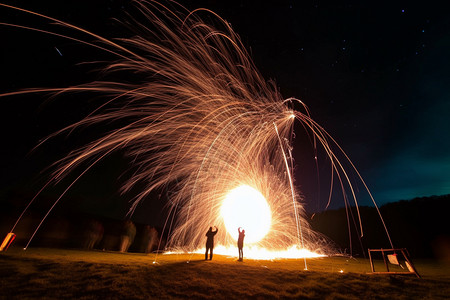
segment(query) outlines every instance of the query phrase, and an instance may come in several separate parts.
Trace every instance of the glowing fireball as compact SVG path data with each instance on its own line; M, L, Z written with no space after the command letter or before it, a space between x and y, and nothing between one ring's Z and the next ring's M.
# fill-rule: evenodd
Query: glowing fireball
M245 230L245 243L254 243L260 241L269 232L271 225L271 210L264 196L258 190L246 185L242 185L230 191L225 198L221 207L221 215L224 221L225 226L229 234L237 241L238 235L238 228L240 227Z

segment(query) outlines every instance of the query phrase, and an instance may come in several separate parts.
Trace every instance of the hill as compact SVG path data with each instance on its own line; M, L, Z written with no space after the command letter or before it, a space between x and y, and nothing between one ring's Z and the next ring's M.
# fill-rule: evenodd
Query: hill
M450 201L450 195L438 196L416 198L408 201L404 200L386 204L379 208L395 248L407 248L413 257L429 258L450 261L450 226L448 226L448 209ZM355 207L351 207L348 211L344 208L336 210L331 210L315 214L311 221L311 225L313 229L322 233L334 241L341 249L346 249L345 253L351 253L355 256L364 256L369 248L391 248L390 244L375 207L360 207L360 210L364 233L361 239L357 233L357 227L358 221ZM349 248L350 242L347 219L347 211L350 226L352 251Z

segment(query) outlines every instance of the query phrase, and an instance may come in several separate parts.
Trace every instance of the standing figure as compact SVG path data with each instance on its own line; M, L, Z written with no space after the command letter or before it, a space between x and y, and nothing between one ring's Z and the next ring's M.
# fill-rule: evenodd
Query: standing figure
M207 260L208 254L208 249L210 252L210 258L208 259L212 260L213 255L214 241L214 237L217 233L218 232L218 228L215 226L214 226L216 230L214 231L212 231L212 227L211 226L206 234L207 239L206 244L205 260Z
M238 240L238 245L239 257L239 261L243 261L243 243L245 235L245 230L241 230L241 227L239 227L238 230L239 235Z

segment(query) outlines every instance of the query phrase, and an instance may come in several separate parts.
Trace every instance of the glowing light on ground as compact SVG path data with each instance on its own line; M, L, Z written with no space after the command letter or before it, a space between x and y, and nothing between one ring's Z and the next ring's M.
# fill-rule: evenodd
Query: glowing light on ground
M266 260L283 259L293 259L312 258L316 258L325 257L326 255L318 253L313 252L307 249L303 249L298 247L295 245L285 250L280 250L278 251L260 247L256 246L244 246L244 259ZM219 245L214 248L214 254L224 255L231 257L238 257L238 250L236 246L230 246L226 247L221 245ZM203 249L198 249L190 253L204 254L205 250ZM165 253L166 254L180 254L184 252L181 252L174 251Z
M226 229L235 241L238 239L238 228L240 227L245 230L245 242L249 244L260 241L269 232L271 224L271 213L269 205L263 195L255 189L247 185L243 185L236 188L229 192L225 198L220 211L224 221Z

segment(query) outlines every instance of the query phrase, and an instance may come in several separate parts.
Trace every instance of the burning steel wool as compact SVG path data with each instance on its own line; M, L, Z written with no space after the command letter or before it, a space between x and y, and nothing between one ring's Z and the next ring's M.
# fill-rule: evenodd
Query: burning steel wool
M47 33L71 39L70 29L85 34L96 42L77 41L113 54L118 58L106 66L101 72L123 76L130 73L142 79L138 82L97 81L65 88L32 89L2 94L8 96L24 93L49 92L55 94L77 92L103 94L106 100L87 116L75 123L51 135L47 139L79 129L104 124L115 124L115 129L105 133L86 145L71 152L61 160L45 188L78 169L79 175L67 190L88 170L113 152L123 150L132 158L134 173L124 184L122 191L127 192L139 185L144 187L131 204L129 215L156 189L170 186L171 196L168 203L170 211L164 230L171 230L167 248L194 251L204 247L206 229L213 225L220 228L215 238L217 245L226 248L235 245L238 226L246 229L246 246L255 249L255 256L270 257L269 251L277 251L276 257L302 257L325 251L322 238L311 230L305 219L300 194L294 189L293 178L292 142L294 122L301 122L303 126L325 150L339 181L349 183L347 175L330 147L336 143L323 129L310 118L307 107L298 99L283 99L273 83L264 80L237 35L225 20L207 9L198 9L190 12L180 5L171 2L166 6L156 1L134 3L140 13L139 19L129 21L138 34L126 39L110 40L75 26L53 18L6 5L2 6L38 16L59 26L55 30ZM214 21L205 22L202 16ZM21 26L3 23L4 26ZM64 196L64 192L54 205ZM253 254L246 252L247 258Z

